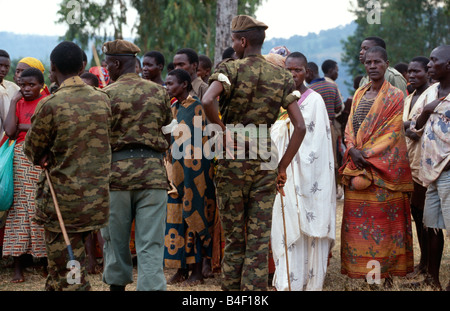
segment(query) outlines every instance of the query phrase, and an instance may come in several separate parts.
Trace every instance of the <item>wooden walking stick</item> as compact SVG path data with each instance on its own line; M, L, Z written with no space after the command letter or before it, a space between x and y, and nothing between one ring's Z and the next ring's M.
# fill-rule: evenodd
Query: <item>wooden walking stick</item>
M287 277L288 281L289 291L291 291L290 273L289 268L288 252L287 241L287 236L285 219L284 206L283 197L282 193L280 193L281 203L282 216L283 220L284 236L285 255L286 259Z
M94 44L93 43L92 48L93 54L95 62L98 67L100 67L99 71L100 75L100 78L103 85L106 86L105 83L106 85L105 79L103 73L101 69L101 65L97 51Z
M70 262L71 261L75 261L74 255L73 252L69 238L66 231L65 226L60 210L57 200L55 192L49 175L47 169L44 168L44 169L46 176L50 189L55 207L55 208L60 226L63 235L67 248L69 255Z

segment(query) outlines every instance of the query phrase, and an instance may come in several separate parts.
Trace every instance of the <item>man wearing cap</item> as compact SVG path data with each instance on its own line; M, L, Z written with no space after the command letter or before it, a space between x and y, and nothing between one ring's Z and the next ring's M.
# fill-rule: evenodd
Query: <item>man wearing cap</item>
M133 282L133 264L129 245L132 223L135 219L135 240L138 268L137 290L166 290L166 282L163 271L164 237L168 183L167 176L163 161L163 154L170 147L161 131L162 127L172 121L169 96L164 87L140 77L135 71L136 55L141 50L134 44L124 40L107 41L103 46L107 66L111 79L115 82L103 89L110 97L112 114L111 141L112 156L110 186L110 217L108 226L100 231L105 241L104 250L104 264L103 281L110 286L110 290L125 290L125 286Z
M222 267L223 280L222 285L223 290L266 290L268 283L268 255L271 230L272 209L277 190L284 195L283 188L286 178L286 169L300 146L306 131L303 119L297 104L300 94L295 91L295 85L291 73L266 61L261 52L267 26L249 16L239 15L232 20L232 45L239 59L221 63L210 78L210 86L202 101L208 119L222 128L219 132L227 149L226 155L219 159L215 181L221 220L226 240L225 251ZM264 145L271 146L269 128L276 121L281 107L287 110L293 126L293 135L284 155L279 162L275 160L274 165L269 165L273 160L264 153ZM255 138L258 143L258 152L256 157L251 157L250 150L237 149L236 154L231 158L228 151L241 144L231 138L230 127L245 141L245 146L254 146ZM249 128L249 132L237 130L238 125ZM218 105L213 100L220 95L220 101ZM258 130L250 130L253 125Z

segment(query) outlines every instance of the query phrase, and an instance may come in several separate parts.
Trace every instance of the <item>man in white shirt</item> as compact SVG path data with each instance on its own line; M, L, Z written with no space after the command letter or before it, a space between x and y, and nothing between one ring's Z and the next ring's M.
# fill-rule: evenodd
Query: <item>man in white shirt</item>
M20 89L15 83L10 81L4 80L10 69L11 62L9 54L5 50L0 50L0 138L3 134L4 130L3 125L9 110L10 102L12 98Z
M448 135L450 127L450 45L444 45L438 47L431 52L428 72L431 78L439 82L429 87L421 96L425 96L423 108L419 108L410 125L410 129L421 137L421 159L419 176L423 184L427 188L423 220L424 227L434 229L429 231L429 243L428 276L424 279L424 283L437 289L441 289L439 278L439 269L444 246L444 240L442 229L446 229L449 235L450 223L450 135ZM446 288L450 291L450 281Z

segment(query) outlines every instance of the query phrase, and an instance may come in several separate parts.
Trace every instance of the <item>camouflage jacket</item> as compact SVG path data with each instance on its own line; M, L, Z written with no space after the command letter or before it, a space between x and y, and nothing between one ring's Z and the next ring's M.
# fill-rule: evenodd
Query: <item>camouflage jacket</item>
M24 151L31 162L38 165L45 155L49 155L49 165L48 170L66 228L67 232L81 232L97 229L106 225L109 214L109 184L111 153L110 146L110 131L111 113L108 96L103 92L93 87L87 85L76 75L64 81L56 92L40 101L31 120L31 128L25 137ZM48 182L44 172L41 173L36 192L36 221L50 231L61 232Z
M172 121L172 116L170 108L170 98L165 88L155 83L143 79L133 72L120 76L115 82L104 89L111 99L111 107L113 118L111 130L111 146L113 152L123 149L126 145L135 144L145 145L157 152L162 153L168 149L169 145L160 129ZM119 190L169 189L168 185L167 173L162 159L150 157L146 158L137 158L120 160L112 163L111 168L110 190Z
M242 125L247 128L249 128L254 125L258 129L255 134L249 135L260 138L263 134L267 139L267 150L270 151L270 133L268 133L271 126L277 119L281 106L285 109L293 102L300 98L296 94L294 80L290 72L265 60L262 55L252 55L239 60L231 60L220 63L209 79L209 83L216 81L221 81L224 90L220 95L219 108L223 123L229 127L228 125ZM267 129L265 133L261 133L260 129ZM249 141L247 132L246 142Z

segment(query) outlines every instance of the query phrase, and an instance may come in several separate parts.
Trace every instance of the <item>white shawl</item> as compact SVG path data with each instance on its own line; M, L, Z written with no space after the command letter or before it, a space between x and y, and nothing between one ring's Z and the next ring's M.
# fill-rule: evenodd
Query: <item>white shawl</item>
M299 150L287 170L287 181L284 188L286 196L283 197L287 236L287 244L289 248L302 234L313 237L335 239L336 203L336 192L334 162L329 118L321 95L311 90L309 95L305 93L306 98L299 100L300 107L307 129L306 134ZM285 251L283 223L280 194L277 194L274 204L273 211L271 239L271 245L275 262L283 255ZM293 134L288 128L290 120L278 120L271 128L271 137L277 147L279 154L283 155L289 142L289 135Z

